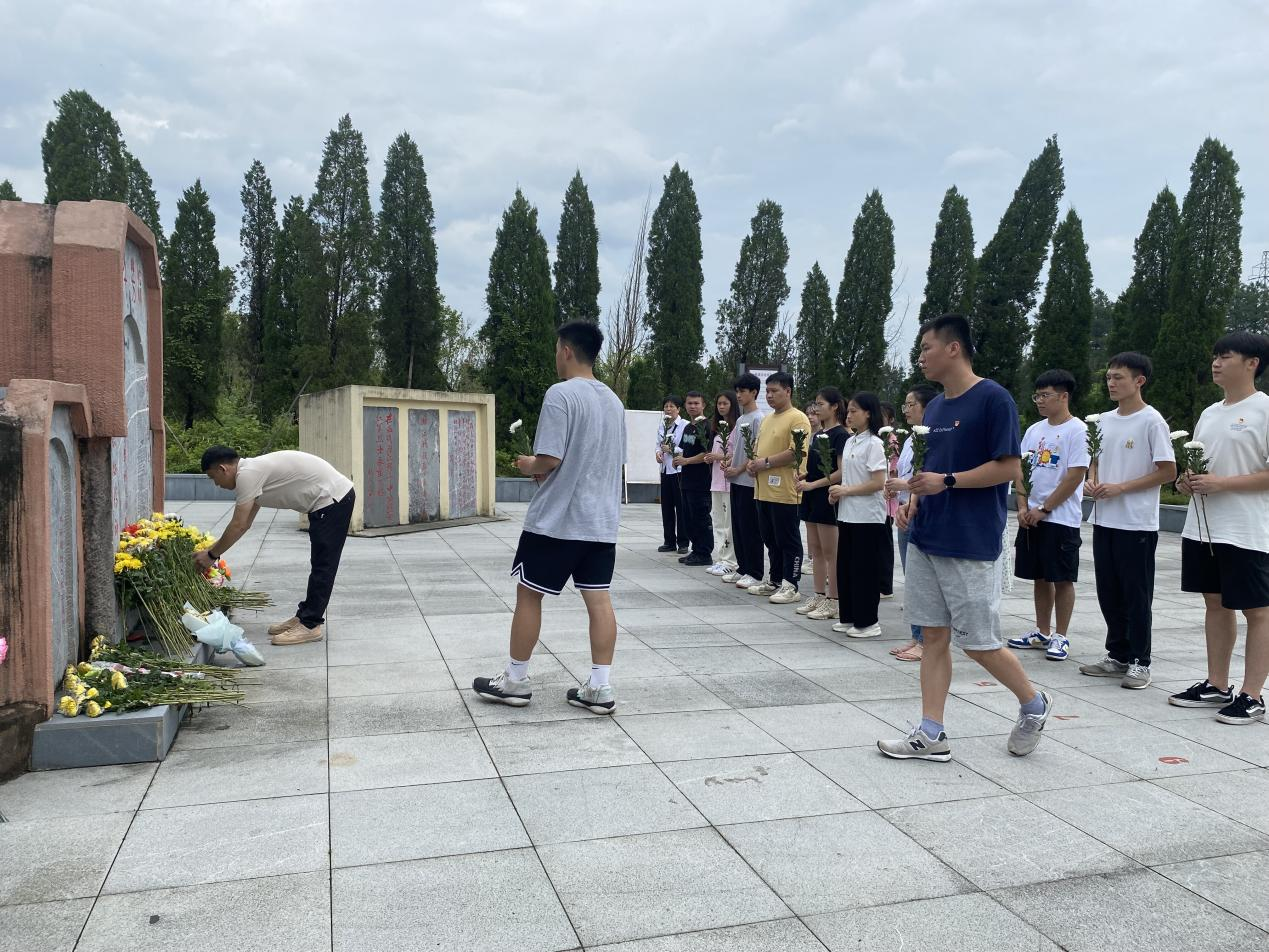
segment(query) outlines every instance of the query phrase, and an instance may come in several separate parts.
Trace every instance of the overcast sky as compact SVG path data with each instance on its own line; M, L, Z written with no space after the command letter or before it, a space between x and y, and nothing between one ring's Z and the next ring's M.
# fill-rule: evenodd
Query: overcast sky
M0 171L27 201L44 197L39 143L55 99L69 88L85 88L115 114L130 147L152 175L169 232L180 192L200 176L212 198L222 262L237 265L241 177L255 157L264 162L279 198L311 194L325 136L345 111L366 137L375 207L385 151L398 132L408 130L423 151L435 207L442 290L474 325L485 318L484 289L496 227L518 184L539 210L539 225L553 249L563 190L579 167L597 208L604 307L615 299L646 194L660 195L662 177L677 160L693 175L702 213L707 344L712 348L716 304L727 294L741 239L759 200L770 197L784 206L793 315L807 270L818 259L836 290L855 217L868 190L879 188L897 229L897 323L909 309L899 349L907 350L941 196L954 183L968 196L979 250L992 233L1027 164L1052 132L1058 135L1068 180L1062 211L1073 205L1083 218L1096 284L1115 297L1130 278L1133 240L1158 189L1168 183L1182 198L1194 152L1212 134L1234 150L1244 191L1243 250L1248 272L1269 247L1269 11L1261 1L1032 3L1027 0L821 2L502 0L435 3L262 0L228 3L0 0Z

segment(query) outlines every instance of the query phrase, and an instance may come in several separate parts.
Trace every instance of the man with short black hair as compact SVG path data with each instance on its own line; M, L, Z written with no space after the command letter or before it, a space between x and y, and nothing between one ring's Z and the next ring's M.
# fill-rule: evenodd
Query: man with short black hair
M308 514L311 566L306 595L293 617L268 628L273 645L297 645L322 639L324 616L334 585L355 502L353 483L324 459L302 451L280 451L242 459L231 447L213 446L203 454L201 465L204 473L220 488L233 490L237 499L232 519L218 540L207 551L195 554L195 562L205 570L247 532L261 507L288 509Z
M473 691L484 700L515 706L528 705L533 693L527 666L540 637L543 595L559 595L569 578L581 593L588 612L592 665L588 682L565 692L568 704L599 714L611 714L616 707L610 676L618 628L609 593L615 565L626 441L624 408L615 394L594 376L593 368L604 338L596 325L578 320L557 328L556 369L562 379L546 392L535 436L534 455L517 457L516 467L541 483L529 506L510 574L518 580L515 611L512 619L509 658L503 671L491 678L480 677L473 680Z
M713 438L705 415L705 400L702 392L693 390L685 394L686 419L673 465L680 469L680 495L687 532L692 548L690 554L680 557L678 561L688 566L704 566L712 564L713 536L710 489L712 474L711 464L706 459Z
M1216 717L1222 723L1242 725L1265 720L1265 706L1261 694L1269 669L1269 396L1255 387L1269 362L1269 336L1236 331L1223 336L1214 343L1211 376L1225 398L1204 410L1194 430L1193 441L1199 443L1209 472L1201 474L1186 470L1177 487L1192 496L1182 538L1182 591L1202 593L1206 604L1207 678L1168 700L1179 707L1219 707ZM1244 673L1240 690L1235 693L1229 671L1237 636L1237 614L1241 610L1247 625Z
M732 442L732 455L726 462L724 473L730 484L730 510L733 544L737 561L737 572L722 577L724 582L730 582L743 590L758 583L764 578L763 561L763 548L754 495L755 479L747 470L748 457L745 448L744 434L747 430L755 443L764 414L757 402L761 382L756 375L746 372L735 380L733 387L737 395L740 412Z

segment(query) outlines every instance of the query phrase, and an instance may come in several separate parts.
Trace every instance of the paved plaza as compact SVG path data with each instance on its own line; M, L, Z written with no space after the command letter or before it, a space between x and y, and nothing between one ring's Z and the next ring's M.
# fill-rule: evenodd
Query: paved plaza
M272 592L279 610L244 624L267 658L242 706L199 711L163 763L23 775L0 790L0 951L363 952L438 950L709 952L844 950L1267 950L1269 945L1269 726L1221 726L1208 711L1169 707L1165 695L1205 676L1200 599L1178 593L1179 537L1165 534L1160 542L1153 687L1137 692L1078 674L1077 662L1099 658L1103 630L1093 593L1088 529L1070 661L1057 664L1032 651L1022 659L1037 682L1053 691L1057 709L1035 754L1018 760L1005 752L1016 701L960 655L946 718L955 757L950 764L885 760L874 741L904 734L920 716L918 668L886 653L906 635L901 576L895 600L882 603L883 638L857 643L657 553L661 518L656 506L625 506L613 597L621 630L613 673L619 714L603 718L565 705L563 693L590 672L584 607L574 590L546 603L543 641L533 660L534 702L523 710L481 703L467 691L474 675L494 675L505 662L515 583L506 575L525 506L505 505L506 522L348 542L324 642L289 648L269 647L264 624L289 614L307 578L307 543L292 514L263 510L249 536L228 555L237 581ZM225 504L177 503L170 508L206 530L228 521ZM1030 626L1030 586L1019 581L1004 605L1011 633Z

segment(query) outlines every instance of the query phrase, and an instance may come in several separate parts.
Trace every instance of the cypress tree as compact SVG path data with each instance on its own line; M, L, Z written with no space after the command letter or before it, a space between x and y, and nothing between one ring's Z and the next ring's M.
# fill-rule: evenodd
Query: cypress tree
M790 293L786 272L789 255L788 243L782 228L783 214L780 204L768 199L760 202L752 219L750 232L742 241L729 296L719 304L716 343L723 365L732 370L742 361L748 364L764 364L772 361L780 310Z
M1167 310L1171 276L1171 268L1180 222L1180 213L1175 196L1168 187L1164 187L1151 205L1142 231L1134 243L1134 271L1129 284L1117 303L1115 321L1108 347L1110 355L1129 350L1149 354L1154 353L1163 313Z
M415 141L403 131L387 150L378 221L378 257L381 279L379 334L384 353L385 383L390 386L445 389L445 379L439 363L441 336L441 299L437 281L437 252L434 235L434 213L423 160Z
M578 170L568 185L562 204L562 212L557 236L556 259L553 267L558 323L580 320L598 324L600 312L599 300L600 284L598 254L599 236L595 219L595 212L586 186Z
M1240 237L1243 192L1237 181L1238 167L1230 150L1216 139L1208 138L1201 146L1192 165L1190 185L1183 203L1175 254L1171 263L1169 305L1161 320L1155 359L1156 381L1152 401L1175 427L1191 427L1206 406L1219 394L1210 377L1211 346L1224 329L1227 312L1239 284L1241 268Z
M21 201L10 180L6 179L0 182L0 201Z
M47 124L41 147L46 183L45 204L55 204L64 200L87 201L92 199L127 202L129 187L128 167L120 129L112 115L83 90L71 90L56 100L57 116Z
M975 267L973 226L967 198L953 185L945 192L932 242L924 296L918 317L918 325L946 313L969 314L972 308ZM919 329L911 353L911 384L923 379L919 366L920 336Z
M289 409L314 370L323 366L328 354L328 333L323 324L325 300L324 287L324 263L320 231L308 212L301 197L293 196L284 208L281 225L276 236L264 305L261 349L263 369L260 398L263 417L268 420Z
M215 244L215 219L200 180L195 182L178 201L175 225L168 247L164 270L164 364L165 402L187 429L196 419L214 412L221 380L222 358L221 345L223 322L231 291Z
M1030 165L1003 216L997 230L980 257L976 268L972 325L977 351L974 368L979 375L992 378L1012 391L1019 383L1020 355L1026 350L1029 336L1029 315L1035 306L1039 277L1058 216L1058 204L1064 191L1064 173L1056 137L1052 137Z
M647 272L648 325L652 336L650 354L659 371L661 391L691 389L704 347L702 293L703 281L700 212L690 175L676 163L664 180L663 193L653 215L648 241Z
M853 226L852 237L837 295L833 338L838 379L844 391L875 390L883 381L886 355L885 323L891 311L895 254L893 222L885 209L880 192L874 189L866 198Z
M240 308L242 324L241 355L248 374L251 399L258 407L262 401L260 390L264 369L265 310L269 294L269 284L273 272L278 230L275 196L264 166L259 160L255 160L245 175L240 194L243 212L239 234L243 255L239 270L242 293Z
M1113 329L1116 313L1115 304L1101 288L1095 288L1092 295L1093 309L1093 317L1090 338L1089 369L1093 374L1093 383L1094 389L1098 384L1097 375L1105 370L1108 358L1121 351L1110 349L1110 336Z
M1044 299L1040 307L1036 325L1031 364L1035 375L1056 367L1070 371L1076 379L1076 389L1071 401L1072 412L1079 415L1087 400L1091 376L1089 358L1094 308L1091 269L1081 221L1073 208L1054 232L1052 257Z
M374 355L371 336L374 298L373 254L374 250L374 221L368 193L368 158L362 134L354 129L346 113L325 140L323 157L309 211L321 234L324 263L324 323L327 330L328 351L323 371L314 376L313 390L367 382Z
M538 228L537 211L517 188L513 201L504 213L491 258L486 296L488 316L478 335L486 348L485 387L496 396L498 441L506 441L509 423L522 418L530 434L534 430L545 392L555 380L555 304L546 243Z
M125 164L127 171L127 195L126 202L131 209L150 229L155 239L160 261L164 260L166 253L166 241L160 217L160 209L151 178L137 158L125 146L123 150Z
M797 336L800 342L796 381L805 394L810 394L823 387L835 384L837 363L832 347L834 324L833 304L828 279L816 261L807 275L802 289L797 327Z

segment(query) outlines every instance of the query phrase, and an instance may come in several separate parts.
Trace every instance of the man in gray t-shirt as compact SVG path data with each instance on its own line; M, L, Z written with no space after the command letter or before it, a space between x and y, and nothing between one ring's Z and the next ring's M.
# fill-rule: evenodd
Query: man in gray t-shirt
M519 582L511 633L510 656L504 671L492 678L475 678L472 689L484 700L516 706L526 706L533 696L527 666L540 635L543 595L559 595L569 578L582 595L589 614L592 666L589 682L566 693L567 703L604 715L616 709L609 677L618 629L608 592L614 572L626 441L624 407L613 392L594 377L593 365L602 347L603 335L596 325L576 320L557 329L556 368L562 381L548 389L541 412L532 455L516 458L518 470L541 484L528 509L511 573Z

